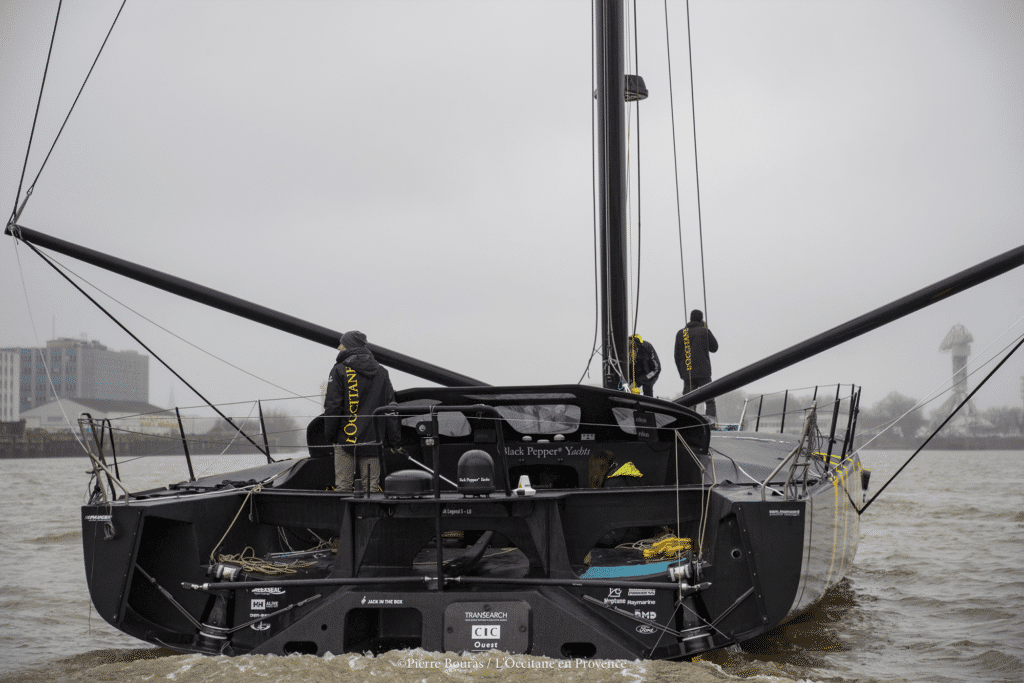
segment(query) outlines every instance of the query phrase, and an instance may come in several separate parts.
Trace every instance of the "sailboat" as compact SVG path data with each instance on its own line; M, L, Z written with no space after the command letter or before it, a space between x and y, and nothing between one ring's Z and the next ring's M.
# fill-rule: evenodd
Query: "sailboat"
M677 659L752 639L806 610L843 577L853 563L859 536L859 508L869 481L852 446L856 432L857 388L800 413L796 432L720 431L690 406L744 385L1022 264L1024 249L1015 249L730 374L673 402L621 391L628 325L624 291L623 108L631 82L623 67L622 2L597 2L595 36L601 149L603 298L602 345L605 360L602 387L562 384L496 387L380 346L370 345L380 362L442 386L398 391L397 406L378 417L402 422L399 444L380 443L384 491L334 492L331 458L272 459L258 467L132 492L123 485L99 438L92 441L95 486L82 514L86 574L93 603L104 620L128 635L181 652L213 654L321 654L415 648L437 651L495 651L561 658ZM324 345L336 346L339 332L50 236L12 221L6 230L27 244L67 255ZM244 552L259 562L239 563L229 558Z

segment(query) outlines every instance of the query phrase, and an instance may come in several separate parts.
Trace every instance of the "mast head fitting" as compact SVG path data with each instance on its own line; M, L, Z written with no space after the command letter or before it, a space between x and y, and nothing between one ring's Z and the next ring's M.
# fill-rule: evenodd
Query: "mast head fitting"
M648 91L643 79L640 75L625 74L625 98L627 102L642 100L648 98Z

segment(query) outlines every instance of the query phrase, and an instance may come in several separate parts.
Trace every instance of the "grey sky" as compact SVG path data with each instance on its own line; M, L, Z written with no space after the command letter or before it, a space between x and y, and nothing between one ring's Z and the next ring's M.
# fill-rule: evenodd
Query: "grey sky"
M20 221L23 225L162 270L332 328L363 330L374 342L494 384L576 382L589 358L594 327L590 118L590 4L586 2L170 2L130 1ZM1024 2L961 1L692 1L691 14L708 319L723 348L712 359L717 377L1024 242ZM863 384L868 406L893 389L921 398L952 373L939 344L953 323L964 323L974 336L973 354L994 353L1024 331L1024 272L1017 271L752 385L748 392L849 382ZM663 3L639 3L639 68L652 94L640 107L641 177L631 182L635 250L637 194L643 199L639 332L656 346L666 367L655 393L670 397L683 388L671 364L675 331L684 323L672 157ZM316 393L333 360L333 351L58 257L91 282L189 341L295 393ZM21 284L23 276L40 340L84 333L116 349L137 347L26 249L7 239L0 253L0 346L35 345ZM56 2L9 0L0 9L0 186L9 214L29 133ZM120 3L66 3L29 170L33 178ZM669 5L688 307L703 307L697 222L684 2ZM283 393L210 359L114 304L110 310L218 403ZM976 397L980 406L1020 404L1024 359L1017 358ZM166 405L172 378L152 363L151 399ZM423 382L394 372L396 388ZM176 402L196 402L175 384Z

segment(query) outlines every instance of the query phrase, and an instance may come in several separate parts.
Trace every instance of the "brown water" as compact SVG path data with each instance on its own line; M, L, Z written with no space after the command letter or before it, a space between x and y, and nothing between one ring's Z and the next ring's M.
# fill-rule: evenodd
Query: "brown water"
M863 516L860 550L848 577L806 615L749 644L708 653L694 662L563 661L497 653L466 655L403 650L376 657L358 655L209 657L180 655L147 646L112 629L92 612L85 584L79 526L79 507L85 495L86 459L0 460L0 681L221 681L232 683L259 681L506 681L720 681L725 680L862 682L881 681L1024 681L1024 451L946 452L924 452ZM151 457L125 466L127 481L162 483L185 476L181 458ZM873 470L872 492L910 455L902 451L863 452L864 464ZM235 469L248 463L228 461L216 469Z

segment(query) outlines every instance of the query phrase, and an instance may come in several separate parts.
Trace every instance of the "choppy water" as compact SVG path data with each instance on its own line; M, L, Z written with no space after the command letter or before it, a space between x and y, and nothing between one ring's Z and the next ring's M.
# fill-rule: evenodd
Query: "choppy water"
M688 663L607 661L569 662L492 653L464 656L413 651L392 652L378 657L243 656L239 658L183 656L147 646L112 629L92 611L84 578L78 510L86 492L86 459L0 460L0 681L106 681L195 680L237 683L253 681L496 681L688 681L752 680L845 682L902 681L1024 681L1024 451L991 452L923 452L863 516L860 550L848 578L805 616L743 647L716 651ZM186 476L181 458L151 457L126 466L125 480L158 484ZM910 454L905 451L875 451L862 454L872 473L873 492ZM247 462L222 463L217 469L237 469ZM200 458L199 471L211 462Z

